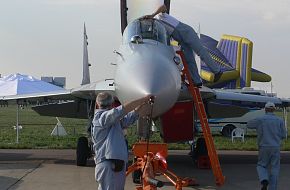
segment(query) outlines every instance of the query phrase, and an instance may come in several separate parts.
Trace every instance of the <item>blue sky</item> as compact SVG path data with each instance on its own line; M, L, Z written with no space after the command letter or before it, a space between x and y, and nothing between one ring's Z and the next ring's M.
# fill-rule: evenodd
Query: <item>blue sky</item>
M91 75L92 81L113 77L114 67L110 63L115 62L114 50L118 48L121 41L119 4L119 0L8 0L0 0L0 55L1 75L7 75L15 72L32 75L36 77L45 76L66 76L68 88L74 87L80 84L82 75L82 43L83 23L86 22L89 45L89 58L91 65ZM267 0L221 0L217 1L211 0L172 0L171 14L196 29L199 22L201 26L201 32L219 40L222 34L228 34L246 37L254 42L253 59L253 67L272 75L274 90L282 97L290 97L290 91L287 84L290 79L289 72L290 68L288 59L290 39L290 15L288 11L290 4L290 0L271 1ZM261 84L253 83L256 88L270 91L270 83Z

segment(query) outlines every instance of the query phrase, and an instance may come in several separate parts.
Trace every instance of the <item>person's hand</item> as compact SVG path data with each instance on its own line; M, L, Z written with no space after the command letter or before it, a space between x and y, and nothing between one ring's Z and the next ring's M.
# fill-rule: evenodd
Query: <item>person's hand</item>
M146 15L142 17L140 18L142 19L153 19L155 17L152 15Z
M157 96L152 95L148 95L144 97L145 101L144 103L146 104L150 104L154 103L154 101L156 97Z
M148 101L149 101L151 97L156 97L150 94L149 95L145 95L145 96L139 99L139 105L146 103L148 103Z
M134 109L136 113L137 112L140 116L145 116L150 114L151 113L151 109L152 105L154 102L154 100L156 96L150 95L148 95L142 98L140 103L139 106L138 106Z

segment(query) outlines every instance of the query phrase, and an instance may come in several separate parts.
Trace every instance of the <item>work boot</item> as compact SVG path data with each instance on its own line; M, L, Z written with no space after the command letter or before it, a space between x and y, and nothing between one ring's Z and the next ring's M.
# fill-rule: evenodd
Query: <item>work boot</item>
M221 78L222 74L221 70L220 72L216 73L214 76L214 82L216 82Z
M200 88L202 87L202 83L201 82L194 85L197 87Z
M261 183L262 187L261 190L267 190L267 187L269 183L268 180L262 180Z

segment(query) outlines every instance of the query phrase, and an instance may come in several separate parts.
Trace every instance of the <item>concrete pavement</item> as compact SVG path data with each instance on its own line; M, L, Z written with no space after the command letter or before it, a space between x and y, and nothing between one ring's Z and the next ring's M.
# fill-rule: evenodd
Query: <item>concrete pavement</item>
M94 180L94 163L90 159L87 167L77 167L75 164L75 150L10 150L2 149L0 152L0 190L49 190L67 190L89 190L97 189L97 185ZM214 189L229 190L246 190L261 189L257 179L256 168L257 152L223 151L219 151L220 162L222 166L223 173L226 177L226 182L224 186L217 188L214 183L214 178L211 170L199 169L194 168L191 159L187 154L187 151L170 151L168 161L170 169L180 176L185 177L195 177L201 186L195 187L187 187L182 189L187 190L210 190ZM279 190L288 190L290 186L290 152L283 152L281 162L282 162L279 183ZM132 182L132 178L128 177L126 181L126 185L125 189L133 190L135 186ZM162 189L173 190L175 189L168 181ZM164 181L164 178L158 178Z

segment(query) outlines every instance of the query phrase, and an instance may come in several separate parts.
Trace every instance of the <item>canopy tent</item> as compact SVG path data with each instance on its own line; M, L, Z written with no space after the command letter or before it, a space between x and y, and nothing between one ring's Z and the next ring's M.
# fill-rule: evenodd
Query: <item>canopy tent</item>
M14 95L20 95L33 93L37 93L53 91L64 90L63 88L53 85L44 81L39 80L33 77L33 76L18 74L20 73L15 73L17 74L13 74L0 78L0 99L2 97ZM17 105L16 126L16 131L17 135L16 139L16 143L18 143L19 131L19 105Z
M45 92L60 90L63 90L63 88L53 85L44 81L39 80L33 77L33 76L18 74L20 73L15 73L17 74L13 74L0 78L0 97L3 96L18 95L34 93Z

